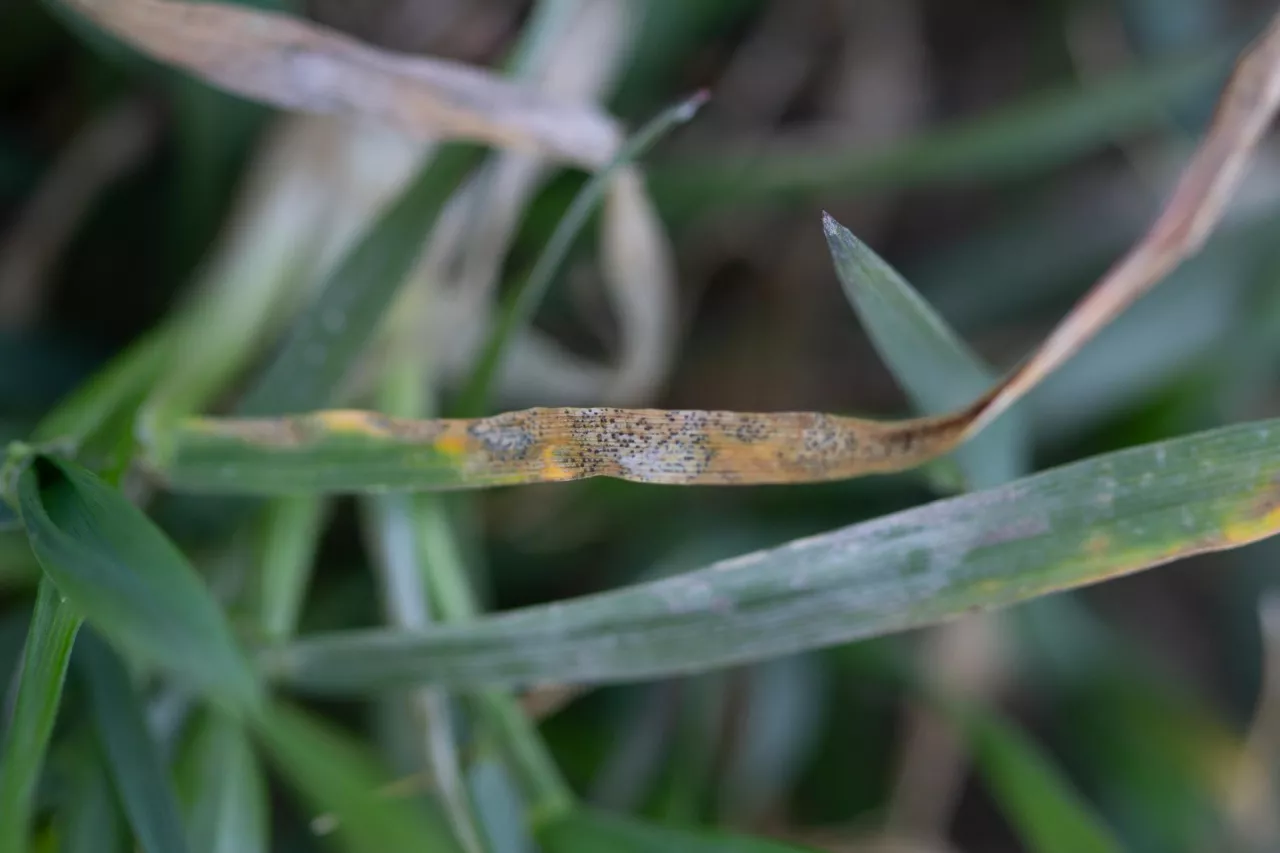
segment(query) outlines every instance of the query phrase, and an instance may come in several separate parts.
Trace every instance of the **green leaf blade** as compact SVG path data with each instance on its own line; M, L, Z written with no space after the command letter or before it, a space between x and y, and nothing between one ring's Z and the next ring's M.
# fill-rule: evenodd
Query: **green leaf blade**
M81 623L78 613L62 599L53 585L46 580L39 585L34 613L28 632L14 712L7 728L0 763L0 853L23 853L26 849L35 793L56 719L72 651Z
M978 771L1032 853L1120 853L1124 848L1053 765L1025 735L996 715L976 708L953 706L949 714L965 733Z
M201 720L191 745L191 803L188 813L189 836L192 853L266 853L270 850L267 787L259 762L239 721L213 710Z
M142 708L124 665L109 647L89 635L77 660L77 668L88 689L92 715L102 749L126 814L141 848L152 853L188 853L187 837L177 799L158 749L147 729Z
M252 707L259 699L260 688L234 640L223 614L192 566L144 514L106 483L83 468L51 456L39 456L20 476L18 489L21 512L36 559L57 588L104 635L142 660L165 668L177 678L236 708Z
M253 721L257 738L280 773L318 814L330 813L337 821L336 834L343 847L351 853L414 853L425 850L461 853L445 825L434 815L396 798L381 796L378 790L385 783L370 756L346 737L307 714L276 703Z
M916 408L921 414L940 414L961 408L986 392L998 379L994 371L968 346L898 272L828 214L824 213L824 230L837 274L846 295L858 314L874 346ZM986 488L1011 480L1028 470L1029 443L1025 424L1017 408L1005 414L954 454L965 473L970 488Z
M402 194L394 200L330 273L313 303L304 310L276 358L241 402L237 411L247 416L304 412L326 405L351 366L359 358L424 246L425 238L451 194L477 162L483 149L474 145L450 144L443 146Z

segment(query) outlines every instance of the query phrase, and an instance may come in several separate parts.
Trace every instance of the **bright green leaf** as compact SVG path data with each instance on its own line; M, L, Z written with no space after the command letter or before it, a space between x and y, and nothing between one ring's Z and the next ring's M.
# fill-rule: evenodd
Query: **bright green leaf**
M260 692L217 604L191 565L138 508L96 476L74 464L51 456L39 456L21 474L18 487L20 510L38 561L59 592L74 604L95 628L140 660L164 667L178 678L237 708L255 703Z

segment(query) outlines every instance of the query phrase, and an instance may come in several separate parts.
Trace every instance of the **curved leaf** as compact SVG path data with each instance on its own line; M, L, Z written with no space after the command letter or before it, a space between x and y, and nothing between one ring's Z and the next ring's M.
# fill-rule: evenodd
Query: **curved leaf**
M936 623L972 610L1005 606L1057 591L1090 584L1197 553L1236 547L1273 535L1280 527L1280 420L1239 425L1097 457L991 489L933 503L651 583L422 632L352 631L311 637L270 653L264 663L283 681L312 690L360 693L424 682L476 685L619 681L662 677L784 655Z
M179 552L136 506L98 477L72 463L49 456L37 456L18 478L19 507L36 557L49 579L97 630L140 660L166 668L178 679L199 688L220 701L242 708L256 703L260 689L234 641L225 618L197 573Z

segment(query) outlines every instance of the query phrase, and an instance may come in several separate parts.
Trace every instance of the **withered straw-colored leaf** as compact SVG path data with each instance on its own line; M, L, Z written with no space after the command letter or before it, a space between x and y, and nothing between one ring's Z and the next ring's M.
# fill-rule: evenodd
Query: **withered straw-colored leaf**
M239 95L289 110L319 113L345 113L381 121L417 138L465 140L534 153L591 167L607 162L621 139L616 123L599 111L576 103L552 99L533 87L519 85L487 71L464 64L379 50L330 29L290 16L251 9L235 4L165 0L61 0L62 4L78 12L140 52L191 73L209 83Z
M1107 323L1200 248L1222 216L1280 102L1280 14L1241 59L1227 86L1206 136L1153 227L1103 277L1030 358L980 398L961 410L938 416L886 422L814 413L753 413L607 409L533 409L474 420L396 421L358 412L321 413L280 420L194 419L183 423L149 452L150 466L178 489L272 493L306 490L455 489L605 476L643 482L688 485L730 485L826 481L912 468L952 450L978 432L1075 353ZM839 232L836 222L826 218L828 233Z

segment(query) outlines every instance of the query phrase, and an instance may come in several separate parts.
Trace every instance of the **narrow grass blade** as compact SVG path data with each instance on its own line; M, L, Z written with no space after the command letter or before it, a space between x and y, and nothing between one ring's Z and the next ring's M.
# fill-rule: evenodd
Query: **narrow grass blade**
M1030 740L1017 729L990 711L971 706L942 702L943 709L962 731L969 744L976 768L994 798L1015 828L1028 850L1034 853L1120 853L1124 848L1089 805L1073 790L1070 784Z
M461 853L443 822L437 816L420 810L417 804L379 794L379 788L387 782L370 757L353 741L303 712L278 704L270 707L255 721L256 734L278 771L317 814L333 814L337 820L336 835L348 853L415 853L428 850L449 853Z
M665 110L638 131L605 167L595 172L579 192L557 226L526 280L502 313L477 362L475 370L460 397L458 408L463 416L479 416L487 411L489 394L506 348L515 333L530 322L578 236L599 204L619 170L638 159L676 125L690 121L709 96L705 91L699 93Z
M46 580L39 585L34 613L29 627L13 715L8 721L0 763L0 853L22 853L26 850L34 797L56 719L71 653L81 621L75 610L62 599L53 585Z
M824 214L824 229L837 273L845 293L859 315L871 341L920 414L938 414L965 406L994 386L999 376L976 355L900 274L828 214ZM954 453L971 490L1000 485L1025 473L1029 465L1029 444L1024 423L1017 412L1009 412Z
M266 853L270 850L269 833L268 790L258 760L240 722L216 711L211 711L199 723L193 739L189 758L190 804L188 812L189 843L192 853Z
M316 553L319 548L328 506L322 498L307 496L274 499L265 508L261 534L260 598L258 604L261 628L265 636L272 639L287 638L294 633L309 584Z
M1211 91L1229 72L1232 56L1242 43L1238 40L1192 55L1118 74L1102 83L1041 94L951 126L869 150L843 144L827 146L812 140L788 139L763 150L717 152L670 163L654 170L650 183L660 209L668 216L684 218L713 206L796 200L820 194L1011 180L1057 166L1113 142L1119 137L1156 125L1167 117L1167 104L1182 103Z
M82 641L81 654L77 656L77 672L88 688L90 709L101 746L125 812L140 847L150 853L186 853L189 849L176 795L167 776L167 768L147 729L142 708L124 665L111 649L91 634Z
M246 415L278 414L305 411L326 405L349 369L364 350L423 247L425 238L450 195L480 158L480 148L456 145L442 147L403 193L382 214L329 274L313 303L301 314L282 349L240 404L239 412Z
M192 566L136 506L93 474L72 463L50 456L37 456L20 476L17 488L21 513L35 554L48 578L97 630L141 660L166 668L176 679L199 688L219 701L240 709L256 703L260 690L233 638L224 616Z
M651 583L412 634L382 631L345 632L310 637L268 654L265 663L282 681L312 690L359 693L424 682L481 685L625 681L694 672L887 634L1102 581L1198 553L1237 547L1274 535L1280 526L1280 420L1234 426L1100 456L984 491L947 499Z
M594 853L607 850L613 853L668 853L675 850L684 853L801 853L812 849L742 836L734 836L708 831L704 833L672 828L589 810L578 810L561 820L548 825L539 835L539 841L547 853Z

